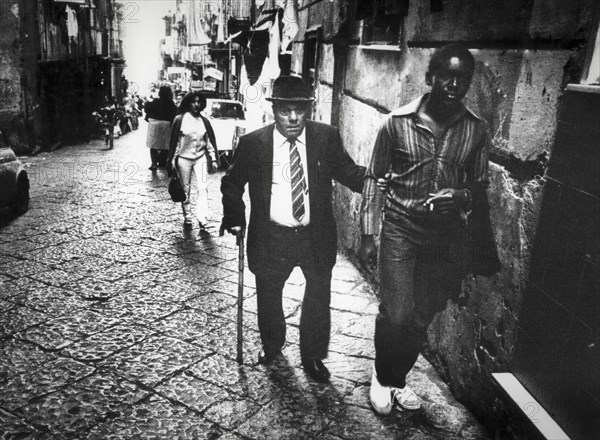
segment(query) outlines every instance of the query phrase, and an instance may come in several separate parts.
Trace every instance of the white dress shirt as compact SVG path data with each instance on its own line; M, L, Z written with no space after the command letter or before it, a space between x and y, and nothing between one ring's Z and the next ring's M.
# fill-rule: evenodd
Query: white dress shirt
M306 142L305 129L296 140L296 144L300 157L306 182L306 191L304 195L304 200L305 214L300 222L293 216L291 178L290 167L290 142L274 127L273 136L273 159L270 214L270 220L283 226L291 227L304 226L310 224L310 207L308 189L307 158L306 153Z

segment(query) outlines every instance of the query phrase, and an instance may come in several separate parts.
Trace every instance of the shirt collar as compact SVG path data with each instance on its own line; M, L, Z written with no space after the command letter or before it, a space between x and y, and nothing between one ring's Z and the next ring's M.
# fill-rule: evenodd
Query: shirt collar
M416 115L419 109L424 101L429 96L429 92L415 99L409 103L403 106L392 111L391 114L393 116L405 116ZM472 115L475 119L483 120L482 118L465 104L465 107L468 113Z
M276 128L274 125L274 136L273 134L274 144L273 142L274 147L280 147L288 143L288 139L283 136ZM306 145L306 127L301 133L295 141L301 144Z

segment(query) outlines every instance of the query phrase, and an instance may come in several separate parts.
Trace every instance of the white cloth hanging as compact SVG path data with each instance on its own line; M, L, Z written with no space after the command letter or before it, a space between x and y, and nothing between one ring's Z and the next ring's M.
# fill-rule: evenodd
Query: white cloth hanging
M67 33L68 37L78 37L78 24L76 14L74 10L68 5L67 5L65 9L67 17L66 19Z
M298 7L297 0L286 0L283 19L283 26L281 42L281 53L287 53L291 52L291 42L293 41L299 30L298 13Z
M220 6L218 14L217 27L217 36L216 40L218 44L225 41L224 18L223 8L221 7Z
M211 40L204 31L202 24L202 11L200 3L200 0L189 0L188 7L189 7L187 17L187 29L188 33L187 40L187 45L190 46L205 45L211 42Z
M271 27L269 31L269 42L268 59L269 63L268 72L270 78L275 79L279 77L280 73L279 61L280 41L280 36L278 15L276 15Z

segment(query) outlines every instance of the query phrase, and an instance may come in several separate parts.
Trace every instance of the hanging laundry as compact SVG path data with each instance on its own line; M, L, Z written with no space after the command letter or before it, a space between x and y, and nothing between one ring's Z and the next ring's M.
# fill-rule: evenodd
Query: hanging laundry
M297 0L285 0L285 6L283 18L283 26L281 42L281 53L291 53L291 42L293 41L299 30L298 11L298 5Z
M67 15L66 20L67 34L69 38L78 36L78 24L75 10L68 5L67 5L65 9Z
M257 17L254 29L257 31L270 29L272 23L277 15L279 8L276 4L274 0L266 0L262 2L256 1L257 10L259 11L258 19Z
M264 64L268 62L267 58L269 49L269 31L254 31L249 40L247 49L243 55L244 63L250 84L253 85L258 79L261 74Z
M268 66L268 74L271 79L276 79L280 74L279 60L280 42L280 33L279 20L277 16L272 25L269 34Z
M225 24L223 9L222 7L219 7L217 23L217 34L216 41L217 43L221 43L225 41L225 29L224 31Z
M224 42L227 44L234 41L237 38L242 36L243 31L239 31L235 33L230 35ZM239 41L235 41L235 42L239 44Z
M188 6L187 23L187 29L188 33L187 38L187 45L190 46L205 45L211 42L211 40L205 32L202 25L201 3L200 0L189 0Z

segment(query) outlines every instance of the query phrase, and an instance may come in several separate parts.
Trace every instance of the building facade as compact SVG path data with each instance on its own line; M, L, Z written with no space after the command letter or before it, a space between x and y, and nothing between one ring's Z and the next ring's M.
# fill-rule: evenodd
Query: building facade
M527 2L397 0L382 2L355 0L320 1L298 0L299 31L293 42L291 70L311 84L316 96L312 117L338 126L351 156L362 165L368 162L380 122L393 109L407 103L429 89L424 80L432 50L448 42L463 41L476 56L476 71L467 100L469 105L487 120L493 136L490 194L493 226L504 269L492 278L472 277L465 281L459 303L451 303L430 328L427 356L458 396L493 432L513 431L514 437L531 438L542 406L572 438L594 438L585 435L599 430L600 399L599 276L600 241L598 233L600 191L598 187L598 132L590 121L599 120L597 59L598 3L592 0L538 0ZM335 191L341 250L355 256L360 242L359 215L360 197L339 186ZM513 374L535 398L527 407L516 408L494 377L499 371Z
M122 52L121 26L123 10L121 4L112 0L8 0L2 2L0 18L0 57L2 61L0 72L0 128L8 138L9 144L19 152L27 152L39 148L50 148L61 143L71 143L89 140L91 132L91 113L105 102L107 98L123 99L120 84L124 62Z
M205 0L193 0L185 3L175 0L175 10L164 17L165 25L165 38L161 48L163 63L162 81L167 81L174 89L186 91L190 89L196 89L222 96L235 97L237 90L232 84L240 66L240 54L239 45L231 41L228 20L235 20L242 14L248 13L244 7L248 2L234 2L230 0L209 1Z

